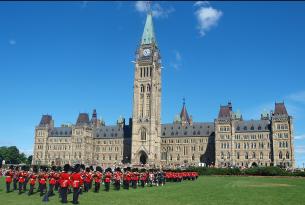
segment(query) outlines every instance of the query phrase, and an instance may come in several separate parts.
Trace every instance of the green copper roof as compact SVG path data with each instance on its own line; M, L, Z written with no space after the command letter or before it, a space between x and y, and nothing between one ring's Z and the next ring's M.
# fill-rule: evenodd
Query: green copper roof
M156 43L156 40L154 30L152 17L152 13L150 11L147 15L146 21L142 37L141 44L141 45L146 44Z

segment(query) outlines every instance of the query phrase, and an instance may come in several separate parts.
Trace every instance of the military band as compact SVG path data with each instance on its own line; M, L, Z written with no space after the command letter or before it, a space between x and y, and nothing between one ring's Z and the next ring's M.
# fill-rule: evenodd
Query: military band
M122 185L127 191L131 186L133 189L156 186L164 186L166 182L180 182L184 180L195 180L199 177L197 172L183 171L167 171L152 169L147 170L145 169L131 168L129 167L122 169L118 167L113 170L110 167L104 170L98 165L95 170L91 167L86 167L83 165L77 164L73 167L68 164L65 164L61 172L61 168L53 166L50 171L45 167L41 167L39 171L37 166L35 166L30 171L25 167L16 167L10 166L3 176L5 176L6 190L7 193L12 192L11 188L11 184L13 184L13 190L17 190L17 184L18 186L18 194L26 193L27 189L27 184L29 184L29 189L27 194L30 196L34 194L35 186L38 182L37 192L43 197L43 201L49 201L49 197L54 196L57 191L59 193L59 197L62 203L68 203L68 194L73 192L72 203L77 205L79 202L79 195L82 194L82 191L86 192L93 191L98 194L103 183L104 189L108 193L111 189L111 185L113 185L114 190L119 191Z

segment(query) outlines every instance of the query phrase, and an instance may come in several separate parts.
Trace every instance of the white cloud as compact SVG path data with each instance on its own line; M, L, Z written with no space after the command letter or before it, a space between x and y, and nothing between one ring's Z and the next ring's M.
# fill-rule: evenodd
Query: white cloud
M9 39L9 44L13 46L14 44L15 46L17 42L15 41L17 40L12 39L10 41Z
M301 134L303 135L298 135L293 138L296 140L304 140L305 138L305 134Z
M194 3L194 6L204 6L208 5L209 7L210 3L207 1L198 1Z
M153 16L157 18L167 18L170 13L174 12L174 8L170 7L171 8L164 8L158 3L152 3L150 4L146 1L138 1L135 3L135 7L138 12L142 13L146 13L151 9Z
M301 146L296 146L295 149L295 153L302 154L304 154L305 152L305 146L303 145L299 145Z
M170 63L170 66L174 68L175 70L179 70L182 65L182 57L179 51L175 50L173 51L174 55L174 61Z
M209 31L213 26L216 26L219 20L223 14L222 11L212 8L214 7L208 6L210 7L200 7L195 13L196 16L198 21L198 28L201 36L204 36L208 30Z
M293 101L301 103L305 103L305 91L301 91L299 92L293 93L288 96L287 98Z
M149 4L145 1L137 1L135 4L136 10L139 12L147 12L149 9Z

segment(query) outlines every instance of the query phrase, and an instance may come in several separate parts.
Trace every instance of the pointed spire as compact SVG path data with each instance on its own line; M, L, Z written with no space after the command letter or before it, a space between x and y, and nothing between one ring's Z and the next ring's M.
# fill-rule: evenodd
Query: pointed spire
M154 43L157 44L156 41L154 30L153 22L152 17L152 12L149 10L147 14L146 22L145 25L142 37L141 44L142 45L146 44L150 44Z
M185 104L185 98L183 98L183 106L180 114L180 118L182 123L189 123L190 125L190 118L187 111Z

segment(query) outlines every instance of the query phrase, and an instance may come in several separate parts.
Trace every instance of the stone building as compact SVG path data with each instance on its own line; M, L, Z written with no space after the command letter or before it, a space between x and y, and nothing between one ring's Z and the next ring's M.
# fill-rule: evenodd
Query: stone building
M261 114L261 119L255 120L243 120L242 115L233 111L231 103L220 107L218 117L212 122L193 122L192 118L188 113L184 101L180 115L175 117L174 123L161 124L161 95L162 91L161 74L162 69L160 51L156 40L151 13L148 13L141 41L136 51L135 64L133 102L133 109L132 116L127 125L124 118L120 117L115 125L109 126L99 119L94 109L91 118L88 113L80 113L75 124L55 127L52 115L43 115L39 124L35 129L35 136L33 160L33 164L53 164L57 165L81 163L89 165L103 165L107 166L124 163L159 165L198 165L202 163L219 167L238 166L251 166L255 165L262 166L278 165L294 167L293 122L286 109L284 103L275 103L274 112Z

